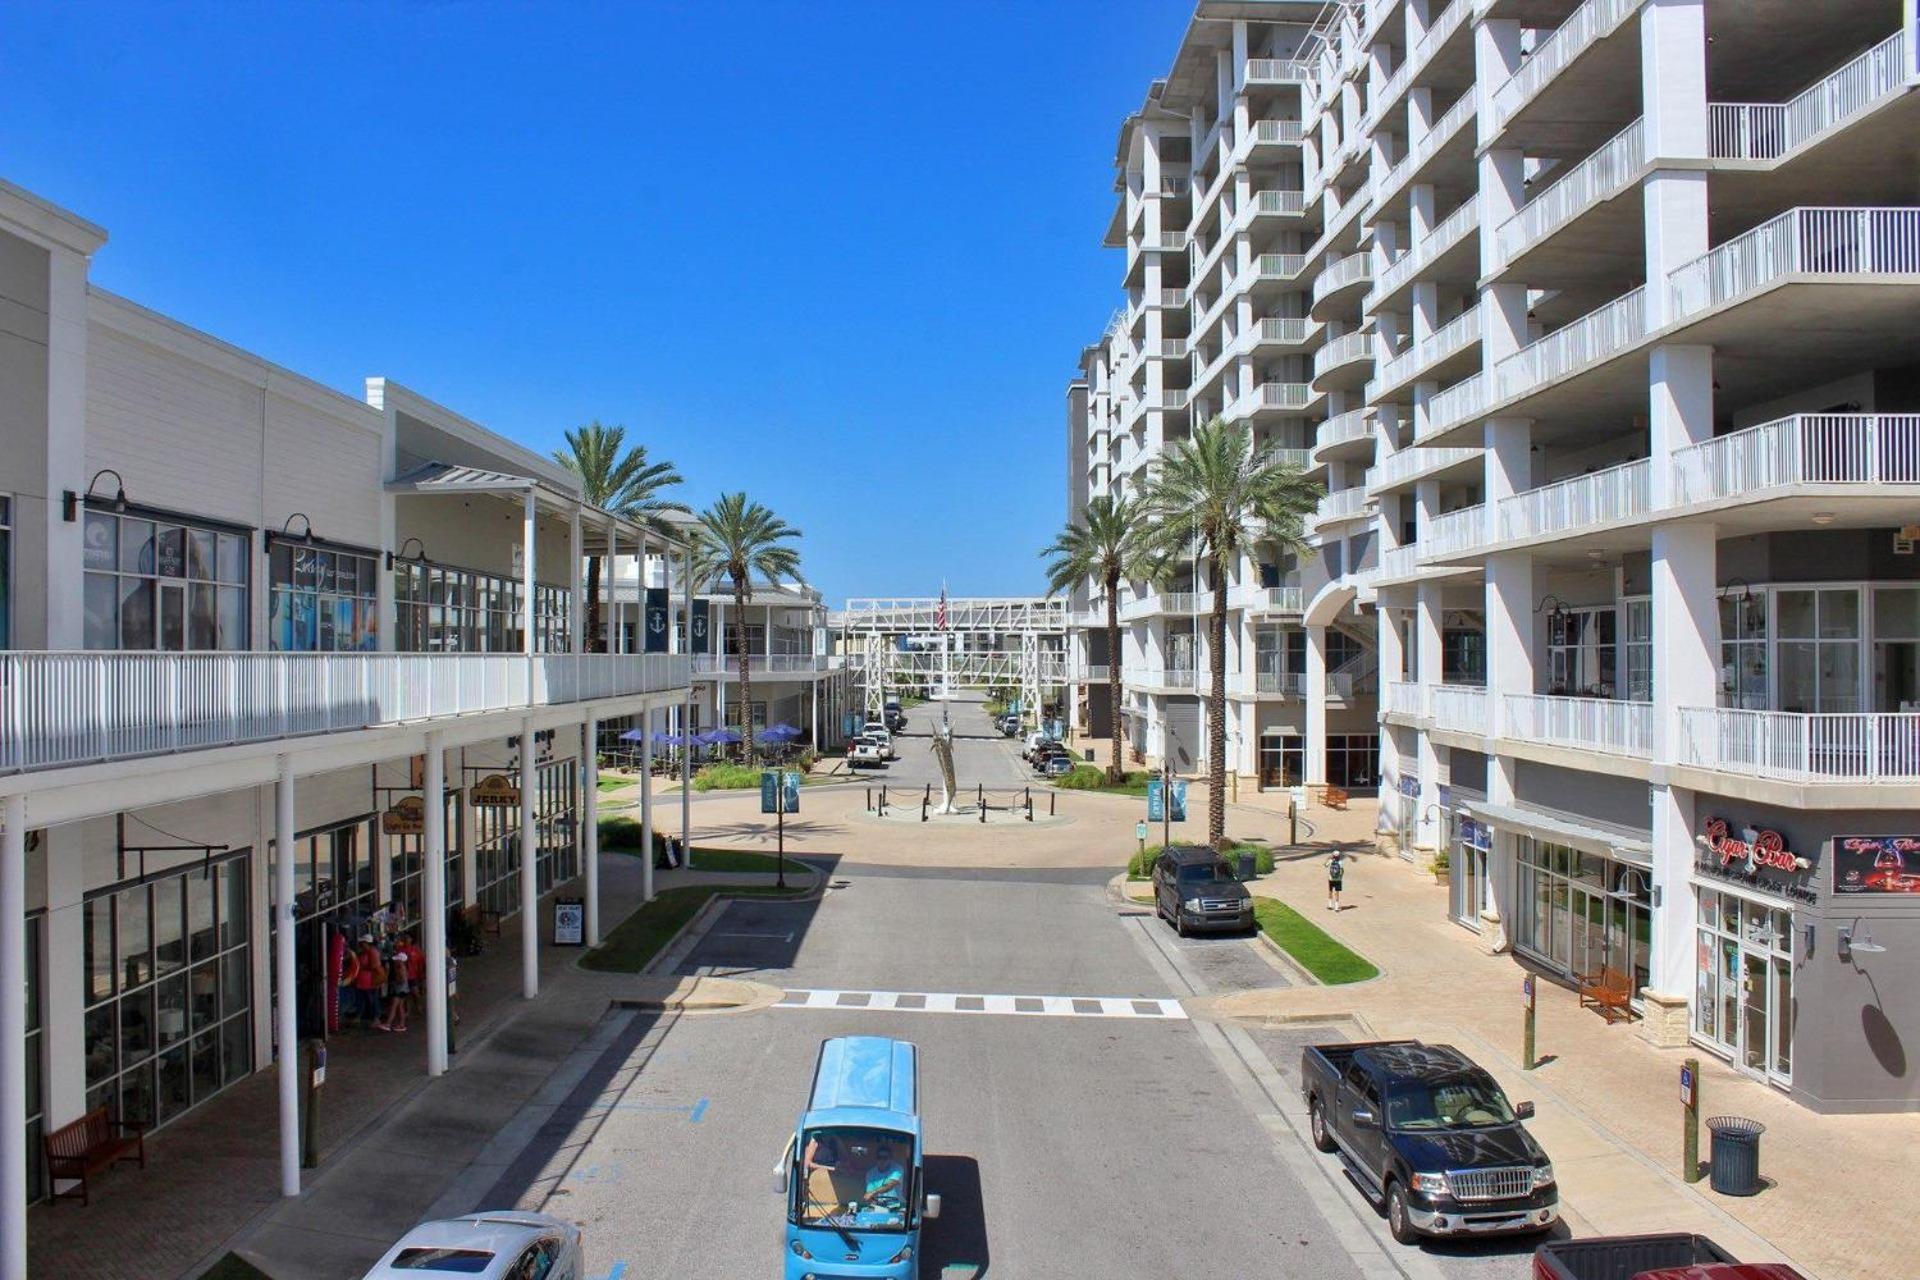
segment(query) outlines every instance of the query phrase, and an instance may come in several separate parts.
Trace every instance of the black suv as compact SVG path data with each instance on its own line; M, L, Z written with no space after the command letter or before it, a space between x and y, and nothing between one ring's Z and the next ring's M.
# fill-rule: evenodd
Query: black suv
M1238 881L1226 860L1209 845L1172 846L1164 850L1154 864L1153 877L1157 913L1172 924L1181 937L1197 930L1228 930L1251 929L1254 924L1253 900L1246 887Z

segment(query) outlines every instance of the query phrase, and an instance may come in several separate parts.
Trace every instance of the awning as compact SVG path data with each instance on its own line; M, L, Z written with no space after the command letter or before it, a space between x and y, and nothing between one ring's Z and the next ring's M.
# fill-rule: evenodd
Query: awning
M665 535L647 530L635 520L583 503L577 495L541 478L465 465L426 461L385 484L389 493L406 494L496 497L506 501L520 501L530 491L541 509L565 515L581 513L581 555L607 555L610 548L607 526L612 524L612 548L623 555L633 555L644 539L654 552L659 552Z
M1475 818L1501 830L1530 835L1610 858L1650 871L1652 867L1650 840L1641 834L1576 817L1532 808L1503 805L1482 800L1467 800L1463 807Z

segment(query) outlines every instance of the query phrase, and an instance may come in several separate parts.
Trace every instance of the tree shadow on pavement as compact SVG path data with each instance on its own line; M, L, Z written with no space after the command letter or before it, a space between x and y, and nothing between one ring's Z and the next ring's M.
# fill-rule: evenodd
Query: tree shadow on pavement
M941 1217L926 1224L922 1235L923 1275L951 1276L958 1280L986 1276L989 1266L989 1247L978 1161L968 1156L928 1154L924 1158L924 1180L929 1193L941 1196Z

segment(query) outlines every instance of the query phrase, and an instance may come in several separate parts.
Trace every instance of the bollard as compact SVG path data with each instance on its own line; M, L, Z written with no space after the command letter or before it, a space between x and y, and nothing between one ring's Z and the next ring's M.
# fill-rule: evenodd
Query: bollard
M1049 802L1049 817L1056 816L1055 805L1057 797L1057 792L1050 791L1048 796Z
M1683 1062L1680 1072L1680 1093L1683 1111L1683 1180L1689 1184L1700 1181L1699 1139L1700 1111L1698 1058L1688 1058Z
M1297 846L1299 842L1298 833L1298 821L1297 806L1290 799L1288 812L1289 824L1289 844Z
M1535 979L1531 974L1523 978L1523 997L1524 1001L1522 1066L1524 1070L1530 1071L1536 1068L1536 1012Z
M320 1088L325 1079L327 1050L325 1040L311 1038L304 1045L304 1069L301 1075L301 1166L309 1169L316 1168L319 1162L317 1102Z

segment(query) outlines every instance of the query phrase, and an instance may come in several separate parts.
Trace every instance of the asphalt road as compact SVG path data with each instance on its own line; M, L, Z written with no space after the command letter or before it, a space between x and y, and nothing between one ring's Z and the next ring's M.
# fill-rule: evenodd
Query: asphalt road
M919 1043L929 1188L943 1195L946 1210L924 1235L922 1276L1229 1278L1285 1276L1487 1280L1526 1275L1529 1243L1402 1249L1341 1171L1299 1137L1296 1071L1301 1045L1337 1035L1324 1028L1244 1029L1187 1019L1173 1000L1288 979L1246 938L1176 940L1162 923L1109 901L1102 872L881 868L842 864L818 903L734 902L718 918L681 970L751 977L786 989L780 1008L704 1016L611 1015L587 1077L489 1198L489 1207L518 1201L582 1223L596 1280L716 1280L777 1274L783 1208L769 1177L802 1106L821 1038L852 1033L896 1035Z
M975 694L949 702L930 702L906 709L907 725L894 739L899 758L884 771L889 786L918 787L931 782L937 789L942 779L930 745L945 708L951 717L957 783L964 792L983 785L990 790L1030 786L1036 780L1030 768L1018 756L1020 740L1005 738L993 725L983 709L983 699Z

